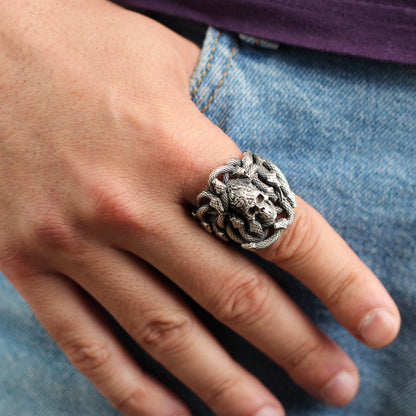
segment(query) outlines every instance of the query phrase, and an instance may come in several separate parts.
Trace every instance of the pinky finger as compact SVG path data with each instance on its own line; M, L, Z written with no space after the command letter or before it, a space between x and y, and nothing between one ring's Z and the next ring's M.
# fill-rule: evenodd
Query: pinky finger
M30 279L30 287L25 284L25 288L19 287L18 289L33 310L40 322L68 357L72 364L88 378L97 389L111 402L114 407L127 416L189 416L190 414L185 405L163 386L140 369L135 361L129 355L114 335L104 314L95 301L70 279L61 275L39 275Z

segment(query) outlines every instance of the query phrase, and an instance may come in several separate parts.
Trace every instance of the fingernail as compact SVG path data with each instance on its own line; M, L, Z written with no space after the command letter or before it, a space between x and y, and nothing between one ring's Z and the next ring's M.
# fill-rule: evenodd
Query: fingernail
M392 341L396 336L399 329L399 320L389 312L385 310L373 310L366 315L362 320L359 329L362 338L366 344L372 347L381 347Z
M327 404L335 406L340 406L345 404L349 402L354 396L358 388L358 378L346 370L342 370L323 387L320 393L321 397Z
M260 409L255 415L256 416L284 416L284 411L281 409L269 405Z

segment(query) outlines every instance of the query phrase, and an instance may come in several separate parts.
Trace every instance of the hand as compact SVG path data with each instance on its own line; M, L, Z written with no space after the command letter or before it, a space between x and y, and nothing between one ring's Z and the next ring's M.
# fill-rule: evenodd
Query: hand
M341 405L353 398L358 386L358 373L352 361L330 339L323 335L263 270L232 248L205 232L190 216L188 207L203 188L212 169L241 154L235 144L199 112L189 99L188 81L199 54L197 47L156 22L102 0L57 2L44 0L30 4L22 0L3 0L0 6L0 182L0 266L71 361L125 415L189 415L186 407L156 380L143 373L114 336L98 304L104 306L142 347L199 395L220 416L253 416L266 405L284 413L279 402L260 382L230 358L167 282L169 278L220 320L251 342L285 369L296 382L314 396L332 405ZM299 198L294 222L274 245L258 253L293 274L313 290L348 331L370 347L381 347L394 339L401 323L397 308L380 283L317 212Z

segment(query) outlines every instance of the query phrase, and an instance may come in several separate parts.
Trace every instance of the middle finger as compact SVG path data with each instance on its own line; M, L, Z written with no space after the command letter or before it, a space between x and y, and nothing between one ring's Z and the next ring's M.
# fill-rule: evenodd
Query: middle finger
M174 215L175 221L169 221L170 227L163 227L155 238L148 239L146 245L134 246L134 240L125 248L140 255L172 280L218 319L241 335L283 367L296 382L314 396L332 405L342 405L352 399L358 387L358 373L354 364L340 348L318 329L272 279L269 275L243 255L204 232L179 206L174 213L171 206L170 216Z

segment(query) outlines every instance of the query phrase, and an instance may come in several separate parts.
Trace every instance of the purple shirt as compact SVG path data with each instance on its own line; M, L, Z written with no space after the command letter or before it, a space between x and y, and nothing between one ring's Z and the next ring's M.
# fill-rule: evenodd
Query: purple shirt
M117 3L129 6L134 6L190 19L231 31L260 37L292 45L402 63L416 64L416 0L199 0L116 0Z

